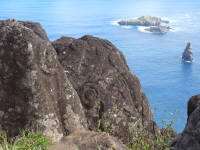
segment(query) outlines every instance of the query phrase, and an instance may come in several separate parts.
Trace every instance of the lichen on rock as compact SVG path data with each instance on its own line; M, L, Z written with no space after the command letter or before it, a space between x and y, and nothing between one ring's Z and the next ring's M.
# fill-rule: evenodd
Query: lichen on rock
M108 132L117 137L125 141L127 138L129 128L134 126L136 122L146 125L151 124L152 120L152 115L146 97L141 89L140 83L137 77L130 72L124 57L120 51L109 41L90 36L85 36L79 39L75 39L67 37L63 37L53 42L52 43L58 54L59 61L65 69L65 73L69 78L73 86L76 90L79 96L85 111L87 120L89 124L89 129L94 130L99 130L99 128L104 131Z
M1 111L0 120L0 125L3 131L4 130L12 137L18 135L20 131L29 128L29 129L36 125L42 129L46 135L51 137L55 141L59 141L63 135L69 134L72 130L67 129L64 122L67 119L72 121L68 122L68 126L73 126L73 130L77 129L81 126L83 128L87 128L87 124L85 119L85 115L82 108L79 97L66 76L63 68L58 61L57 54L54 48L48 40L45 32L38 23L17 21L15 20L6 20L4 21L0 21L0 39L1 43L0 48L0 113ZM74 116L79 116L80 120L73 120ZM71 112L68 111L67 107L71 107ZM63 117L68 113L68 118Z

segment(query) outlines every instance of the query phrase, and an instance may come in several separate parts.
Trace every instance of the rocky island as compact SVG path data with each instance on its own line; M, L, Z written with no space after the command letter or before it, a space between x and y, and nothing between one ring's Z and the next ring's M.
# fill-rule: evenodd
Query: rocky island
M124 25L133 26L143 26L148 28L145 28L145 30L150 32L153 33L165 33L169 32L171 28L169 26L165 26L162 24L169 24L169 21L161 19L161 18L149 16L144 16L140 17L136 19L127 19L121 20L117 23L122 26Z
M192 62L193 60L193 56L192 47L190 42L188 42L186 47L182 55L182 57L183 61Z
M145 30L149 32L154 33L160 34L161 33L165 33L169 32L171 28L168 26L150 26L152 27L148 27L143 30Z

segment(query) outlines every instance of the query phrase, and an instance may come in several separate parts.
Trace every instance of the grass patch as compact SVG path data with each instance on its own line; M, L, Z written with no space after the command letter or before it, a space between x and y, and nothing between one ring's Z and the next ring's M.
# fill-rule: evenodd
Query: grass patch
M170 142L172 138L172 134L171 133L172 129L172 125L171 123L167 125L166 126L166 127L162 129L162 132L157 133L155 136L147 130L141 125L139 125L133 129L130 133L128 142L125 145L131 150L169 150L170 146Z
M48 146L52 145L50 139L46 137L40 132L27 131L23 131L22 134L17 137L12 139L8 138L8 137L5 132L0 132L0 150L47 150Z

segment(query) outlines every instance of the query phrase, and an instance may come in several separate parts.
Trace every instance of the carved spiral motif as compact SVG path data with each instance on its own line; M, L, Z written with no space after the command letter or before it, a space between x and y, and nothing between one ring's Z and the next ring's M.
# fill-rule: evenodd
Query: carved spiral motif
M96 99L98 99L98 94L99 96L98 90L96 89L97 88L91 85L84 85L80 92L81 94L81 100L82 104L86 107L89 107L90 108L94 106Z

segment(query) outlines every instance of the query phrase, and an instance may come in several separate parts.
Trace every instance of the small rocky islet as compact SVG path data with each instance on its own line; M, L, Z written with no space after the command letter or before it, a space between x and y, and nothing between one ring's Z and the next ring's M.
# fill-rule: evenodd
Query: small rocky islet
M0 130L5 131L10 137L14 137L18 135L20 131L28 128L32 129L34 125L41 128L45 135L51 138L53 141L58 143L49 148L49 150L95 150L97 145L101 145L101 150L129 150L124 144L128 139L130 130L138 124L142 124L152 135L153 139L157 133L163 132L157 126L153 119L147 98L144 93L141 87L140 82L136 75L131 73L123 55L112 43L106 40L91 36L84 36L78 39L67 37L63 37L52 42L48 38L45 31L42 28L39 23L10 20L0 21ZM173 133L175 138L171 142L171 150L196 150L200 147L199 140L199 124L200 120L199 113L200 109L199 96L193 96L188 103L188 122L183 132L178 135ZM100 130L105 132L95 132Z
M193 57L192 46L190 42L188 42L184 51L182 55L182 60L188 62L192 62L193 61Z
M164 20L160 18L156 17L148 16L144 16L134 19L123 19L119 21L118 22L119 25L124 26L124 25L129 26L142 26L146 28L143 30L149 31L147 32L158 34L162 34L166 33L170 31L171 27L167 26L167 24L171 23L167 20Z

